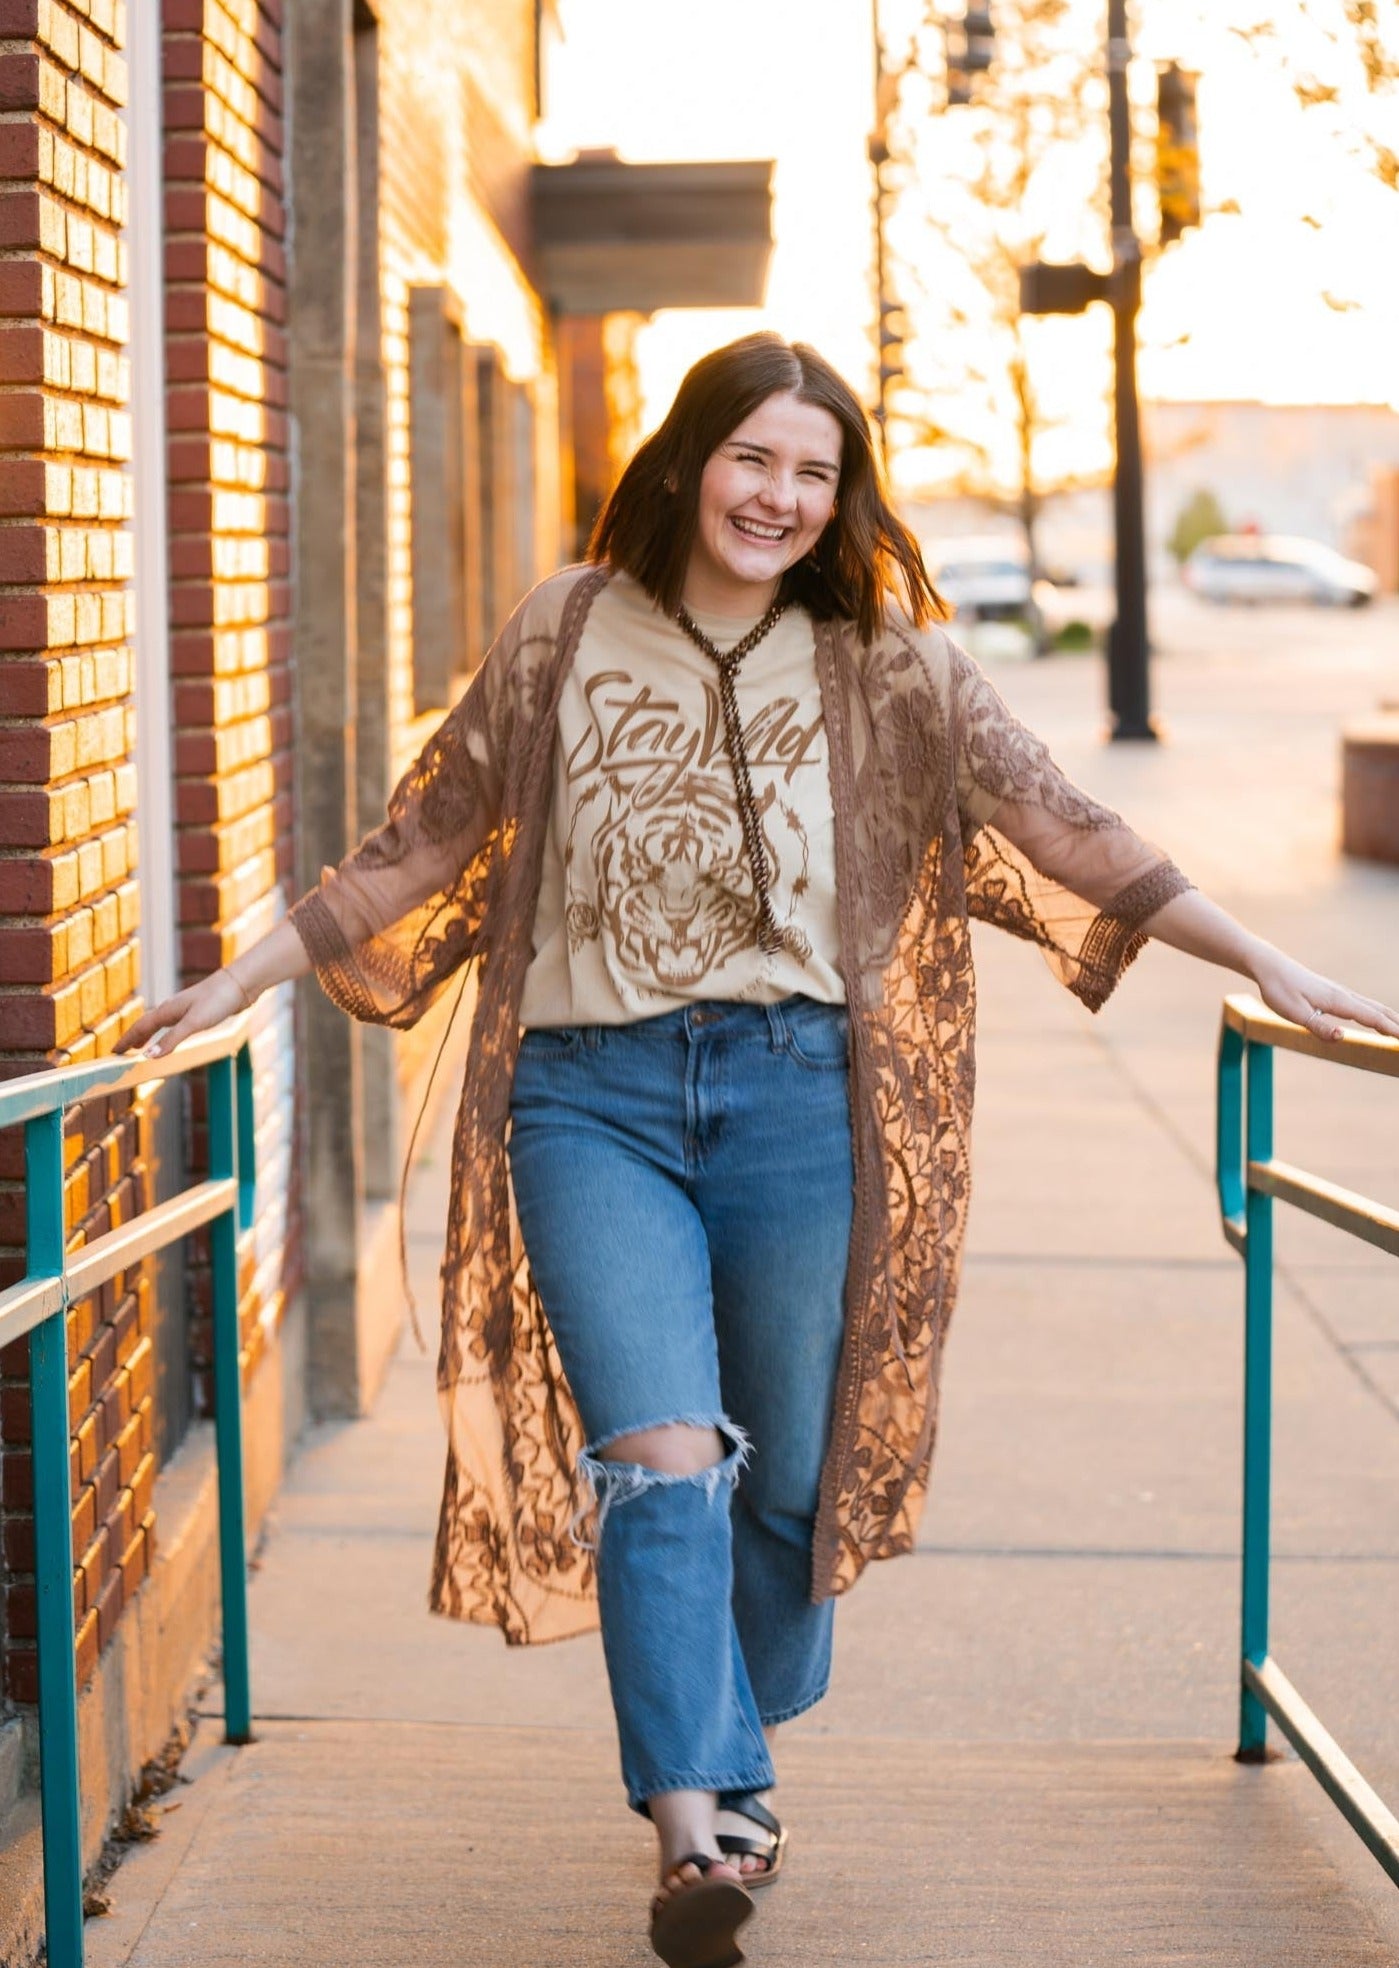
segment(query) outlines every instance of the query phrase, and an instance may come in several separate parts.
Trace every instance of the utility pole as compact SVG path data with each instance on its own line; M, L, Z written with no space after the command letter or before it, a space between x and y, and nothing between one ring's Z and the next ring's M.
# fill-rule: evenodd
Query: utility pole
M1115 465L1113 483L1116 613L1108 638L1108 697L1111 740L1157 740L1150 708L1142 454L1137 386L1136 322L1141 302L1142 253L1132 220L1131 125L1127 78L1130 57L1126 0L1107 0L1106 72L1109 92L1111 271L1102 275L1080 261L1062 265L1039 262L1021 268L1021 306L1024 313L1080 313L1094 301L1105 301L1113 308ZM1197 161L1194 154L1193 80L1170 65L1158 141L1158 185L1162 192L1163 240L1172 240L1199 221Z
M1137 383L1136 326L1141 297L1141 248L1133 227L1130 163L1131 133L1127 73L1130 51L1127 27L1127 0L1108 0L1107 57L1110 149L1110 214L1113 262L1108 291L1114 318L1114 410L1115 434L1114 515L1117 612L1108 639L1108 695L1112 740L1155 740L1158 735L1150 715L1142 458Z

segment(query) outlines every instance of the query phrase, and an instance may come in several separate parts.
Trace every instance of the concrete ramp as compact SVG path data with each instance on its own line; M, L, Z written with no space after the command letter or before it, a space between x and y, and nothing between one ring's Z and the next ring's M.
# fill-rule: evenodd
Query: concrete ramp
M1243 1968L1393 1968L1393 1949L1317 1835L1315 1786L1299 1764L1241 1769L1218 1744L979 1745L806 1737L788 1745L783 1790L794 1841L788 1867L747 1930L754 1968L869 1962L881 1968L1121 1968ZM310 1962L344 1968L645 1968L650 1833L618 1817L613 1745L605 1733L405 1724L288 1721L268 1725L252 1748L194 1756L195 1785L174 1795L162 1838L122 1870L114 1918L88 1925L91 1968L284 1968Z

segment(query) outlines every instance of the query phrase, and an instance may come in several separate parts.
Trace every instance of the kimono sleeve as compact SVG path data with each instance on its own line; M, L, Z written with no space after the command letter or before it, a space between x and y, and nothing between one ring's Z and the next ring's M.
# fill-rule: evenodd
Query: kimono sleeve
M1043 742L1016 719L971 657L951 643L958 807L962 818L968 913L1038 944L1057 976L1092 1010L1100 1008L1146 940L1141 927L1159 908L1192 885L1170 858L1071 782L1056 765Z
M385 820L288 912L327 996L359 1020L404 1028L414 1025L459 965L478 953L484 918L485 877L501 819L506 755L512 717L511 666L519 651L515 617L487 655L464 695L427 742L392 793Z

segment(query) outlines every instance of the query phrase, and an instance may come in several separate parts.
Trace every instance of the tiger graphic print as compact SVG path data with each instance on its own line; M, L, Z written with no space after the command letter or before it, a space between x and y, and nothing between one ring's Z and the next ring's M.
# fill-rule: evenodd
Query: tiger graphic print
M588 724L567 755L570 819L564 853L566 926L571 954L598 937L606 942L610 969L640 994L689 995L740 953L755 950L755 899L715 684L702 682L698 717L679 695L611 668L586 679ZM808 716L795 696L768 701L744 726L772 895L787 933L787 952L801 965L810 954L809 940L794 920L809 887L812 842L790 787L798 775L815 768L825 775L824 735L819 714Z

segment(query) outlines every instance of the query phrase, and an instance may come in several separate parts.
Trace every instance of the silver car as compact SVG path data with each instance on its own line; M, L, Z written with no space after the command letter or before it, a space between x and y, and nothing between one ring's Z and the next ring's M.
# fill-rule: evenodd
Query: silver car
M962 539L948 543L942 555L934 557L936 587L964 623L982 621L1022 621L1034 628L1039 613L1033 594L1028 558L1018 541L995 536Z
M1182 567L1182 578L1190 591L1211 602L1249 604L1298 602L1338 606L1362 606L1373 600L1378 588L1377 575L1369 568L1319 543L1302 538L1261 534L1215 536L1198 545Z

